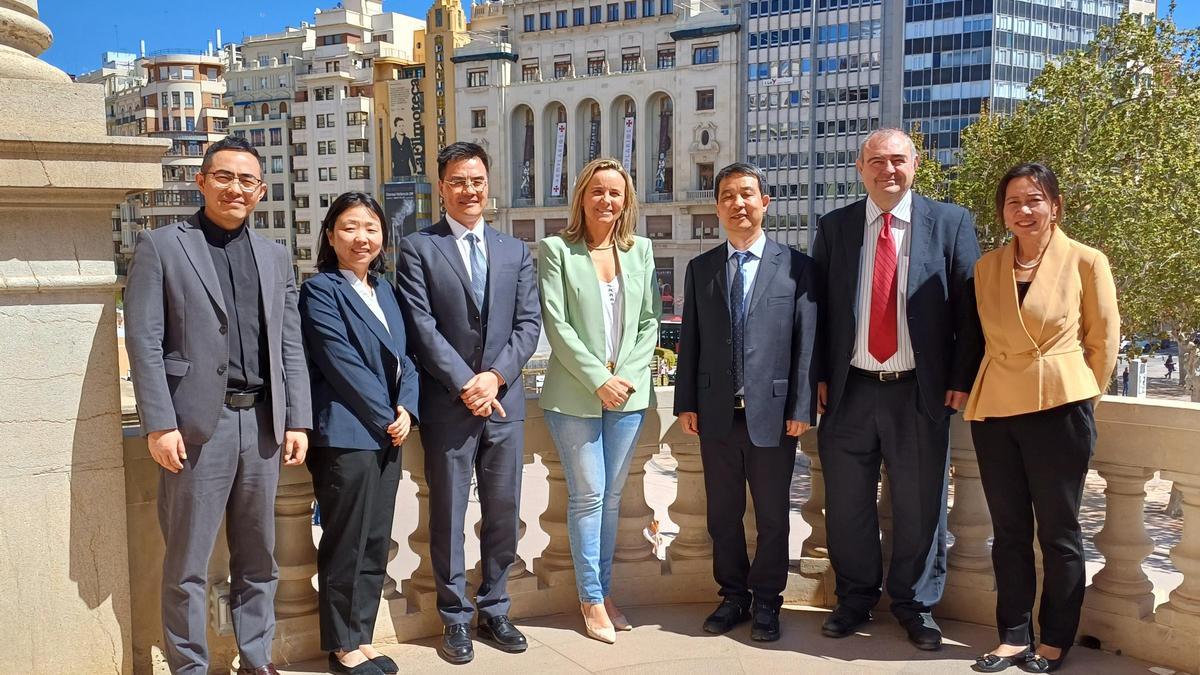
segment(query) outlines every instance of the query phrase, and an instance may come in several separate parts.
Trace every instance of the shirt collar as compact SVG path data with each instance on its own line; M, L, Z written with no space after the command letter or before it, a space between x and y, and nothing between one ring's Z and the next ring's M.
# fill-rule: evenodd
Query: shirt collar
M910 188L891 211L894 218L907 223L912 223L911 213L912 211L912 191ZM868 197L866 207L867 224L872 224L882 215L883 211L873 200L872 198Z
M753 259L762 259L767 237L764 232L760 232L759 236L755 240L746 250L751 254ZM732 257L738 250L727 239L727 260Z
M446 219L451 229L453 236L458 240L462 240L468 232L474 232L481 241L484 240L486 223L484 217L478 220L473 228L468 228L447 214Z
M203 209L198 210L198 221L205 237L209 244L219 247L225 247L228 243L242 238L246 231L245 221L234 230L227 230L213 223L206 215Z
M371 285L368 283L371 279L370 273L367 274L367 283L358 278L354 272L350 270L340 268L338 270L345 279L356 289L362 288L371 289Z

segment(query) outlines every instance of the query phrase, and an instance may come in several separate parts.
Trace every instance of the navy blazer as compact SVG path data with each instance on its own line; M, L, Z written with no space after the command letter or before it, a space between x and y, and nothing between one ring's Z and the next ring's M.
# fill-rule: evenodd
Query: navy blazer
M747 425L752 443L759 447L795 447L797 438L786 435L786 420L816 423L815 387L816 383L815 358L817 327L816 281L813 262L807 255L767 238L746 309L744 340L744 391ZM700 436L720 439L729 434L733 425L735 391L732 380L732 333L727 265L728 249L725 242L688 262L685 279L685 297L676 375L674 413L697 412Z
M476 305L469 277L449 224L443 219L432 226L402 239L399 246L400 257L397 273L398 289L406 308L411 346L420 374L420 412L424 421L466 422L475 417L459 398L461 390L476 373L493 369L505 380L497 397L508 416L491 415L492 421L523 421L525 417L525 395L521 372L536 348L540 330L541 309L531 253L526 243L485 226L488 266L484 313Z
M907 289L907 322L915 357L917 381L924 410L936 420L953 413L944 404L946 390L970 392L983 354L982 334L975 309L973 283L974 266L980 255L973 219L968 211L956 205L934 201L913 193ZM811 250L822 286L821 300L820 341L824 356L821 380L828 383L827 412L836 408L845 388L856 338L859 269L865 231L866 199L836 210L822 217Z
M391 447L393 442L385 429L397 419L396 406L403 406L417 424L418 380L414 365L407 355L406 327L402 311L392 286L385 280L368 275L388 324L384 326L340 271L318 273L301 286L299 306L310 375L314 424L310 439L314 447L381 450Z

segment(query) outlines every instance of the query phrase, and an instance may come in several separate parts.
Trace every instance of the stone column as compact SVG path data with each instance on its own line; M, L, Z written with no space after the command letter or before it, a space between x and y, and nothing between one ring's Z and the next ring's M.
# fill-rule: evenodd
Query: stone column
M1106 501L1104 526L1094 538L1094 543L1105 559L1105 566L1094 576L1084 603L1090 609L1139 618L1149 615L1153 610L1154 601L1153 586L1141 567L1142 561L1153 551L1154 545L1146 530L1144 522L1145 484L1154 474L1153 469L1095 462L1094 467L1107 484L1105 489Z
M574 573L567 524L568 493L564 471L555 446L552 442L541 445L541 459L547 470L548 502L546 509L539 520L542 529L549 537L549 542L538 558L534 560L534 572L544 585L551 586L574 583Z
M951 448L953 475L954 501L948 516L948 528L955 540L954 545L948 551L948 567L956 574L982 575L984 579L972 578L971 585L982 583L987 590L994 588L990 546L988 541L992 534L992 527L980 476L978 462L973 448Z
M650 576L661 574L662 565L654 553L652 545L646 540L643 531L654 517L654 511L645 500L645 465L659 449L662 430L662 421L656 408L646 410L646 418L638 440L634 449L629 472L622 494L616 546L614 554L614 577Z
M1182 537L1171 553L1171 558L1176 567L1184 576L1182 583L1170 594L1168 602L1157 609L1155 616L1157 622L1193 633L1200 633L1200 475L1175 471L1163 471L1161 475L1164 480L1174 481L1174 486L1181 491L1183 498L1184 524Z
M814 431L809 431L802 437L799 444L801 450L809 461L810 473L810 496L801 509L801 516L811 529L810 535L802 544L802 557L828 558L825 517L825 486L822 467L818 451L818 434Z
M418 556L419 564L408 579L402 581L401 588L410 612L416 610L436 609L435 586L431 560L429 532L430 506L429 488L424 475L424 453L422 444L411 439L403 445L403 466L410 472L410 476L417 487L416 495L418 512L417 523L408 538L408 546ZM414 434L419 437L419 431Z
M318 597L313 585L313 578L316 573L317 551L313 543L312 510L314 496L310 473L303 467L282 467L275 505L276 537L275 555L279 571L279 579L275 602L277 623L274 652L281 662L291 663L321 656L318 616Z
M5 589L0 595L0 672L54 672L129 673L133 670L128 536L117 353L115 303L120 287L113 260L111 209L129 192L161 187L160 158L170 143L155 139L111 138L106 135L103 88L73 83L63 72L35 58L51 44L51 31L40 21L34 0L0 0L0 213L0 401L0 511L5 543L0 550Z

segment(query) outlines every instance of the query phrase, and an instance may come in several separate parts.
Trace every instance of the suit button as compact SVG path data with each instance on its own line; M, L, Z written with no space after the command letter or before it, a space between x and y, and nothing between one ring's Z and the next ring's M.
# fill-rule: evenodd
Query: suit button
M728 337L725 341L727 345L731 344L732 342L733 341L729 338Z
M481 318L477 315L472 315L472 319L475 321L479 321L480 319Z
M220 364L217 369L217 373L222 375L226 373L227 367L225 364Z
M730 375L732 374L732 369L727 369L727 374Z
M223 324L219 328L219 332L222 336L223 335L227 334L227 326Z
M478 352L477 353L481 351L481 347L477 346L474 348L474 352Z

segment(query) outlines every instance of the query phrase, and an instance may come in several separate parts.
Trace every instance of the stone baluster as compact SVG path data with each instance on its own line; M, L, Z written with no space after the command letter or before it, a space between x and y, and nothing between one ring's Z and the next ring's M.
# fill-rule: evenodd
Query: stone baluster
M746 508L743 520L747 552L750 560L753 560L756 554L758 530L757 531L756 512L752 496L747 485L746 496Z
M1175 566L1183 575L1183 581L1169 596L1168 602L1157 609L1155 618L1158 623L1182 629L1192 633L1200 632L1200 474L1175 471L1163 471L1161 475L1164 480L1174 481L1174 486L1182 493L1183 531L1180 541L1172 550L1171 559Z
M430 525L430 502L429 487L424 475L424 452L422 444L411 439L403 447L403 466L410 472L410 476L417 487L416 497L417 503L417 524L408 537L408 546L418 556L419 564L408 579L402 581L401 588L411 610L416 609L431 609L435 607L435 586L430 549L429 529Z
M669 547L667 553L672 573L712 573L712 543L707 531L707 502L698 437L685 435L675 427L666 435L671 452L677 463L677 496L668 509L671 520L679 526L679 533Z
M662 426L657 409L651 408L646 412L646 418L632 456L628 476L623 489L620 507L616 546L614 554L614 567L619 568L621 576L641 576L645 574L657 574L661 572L661 564L655 554L653 546L646 540L643 531L654 517L654 511L646 502L645 487L646 463L659 451Z
M1147 616L1152 612L1154 603L1153 584L1142 570L1141 563L1153 550L1154 545L1144 526L1145 484L1153 475L1153 469L1096 462L1093 466L1106 482L1105 518L1103 528L1094 538L1094 543L1105 559L1105 565L1094 577L1085 599L1086 606L1091 609L1140 618Z
M314 496L311 480L306 470L301 467L283 467L275 503L275 520L276 536L275 555L279 570L279 581L276 593L275 605L277 617L281 619L309 614L316 615L318 598L311 581L316 572L317 551L313 543L312 519Z
M816 558L828 558L825 512L825 486L822 467L818 451L818 436L815 430L810 430L801 437L799 445L801 450L808 459L810 476L810 493L808 499L801 509L801 516L811 529L811 533L802 544L802 556Z
M567 510L569 496L564 471L556 448L551 441L540 445L542 462L547 469L548 501L546 509L540 516L539 521L542 529L549 537L549 541L539 557L534 560L534 572L541 583L550 586L574 583L574 572L567 525Z
M973 448L951 447L951 459L953 474L954 500L948 516L948 528L954 537L954 545L949 549L947 565L957 573L962 572L983 574L992 577L991 553L988 541L992 533L992 525L980 477L979 465ZM993 583L989 582L985 586L990 589Z

